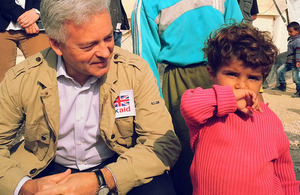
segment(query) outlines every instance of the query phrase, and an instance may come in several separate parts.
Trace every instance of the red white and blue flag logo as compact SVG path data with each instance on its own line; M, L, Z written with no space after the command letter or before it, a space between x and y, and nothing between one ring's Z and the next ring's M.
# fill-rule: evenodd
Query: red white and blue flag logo
M116 98L113 104L113 105L115 108L115 117L118 118L131 116L135 116L136 112L135 111L135 107L133 94L133 90L123 90L125 91L120 91L120 95Z
M117 107L115 108L119 107L128 106L130 105L129 96L127 95L121 95L119 96L118 96L114 102L114 107Z

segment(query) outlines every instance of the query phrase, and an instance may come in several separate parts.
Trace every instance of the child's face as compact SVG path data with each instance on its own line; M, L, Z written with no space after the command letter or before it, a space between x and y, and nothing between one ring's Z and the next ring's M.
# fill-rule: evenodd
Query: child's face
M288 33L290 37L296 36L300 33L297 31L296 31L292 26L291 28L287 28Z
M210 76L213 82L218 85L225 86L230 86L234 89L248 89L258 94L260 90L262 82L263 82L263 76L260 68L258 69L253 69L246 67L243 66L241 61L237 60L233 60L228 66L222 66L218 71L216 74L213 74L211 69L209 66L208 70L210 74Z

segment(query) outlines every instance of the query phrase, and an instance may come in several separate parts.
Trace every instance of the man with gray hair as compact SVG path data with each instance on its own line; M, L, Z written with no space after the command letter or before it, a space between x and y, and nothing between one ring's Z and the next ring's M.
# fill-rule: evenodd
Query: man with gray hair
M109 0L42 0L41 5L41 17L50 41L51 47L31 57L9 70L0 86L0 189L2 194L119 194L175 194L168 172L177 159L180 151L180 144L174 132L170 116L161 97L155 78L147 63L140 57L114 46L113 35L113 28L108 10ZM21 139L16 138L24 127L24 133Z

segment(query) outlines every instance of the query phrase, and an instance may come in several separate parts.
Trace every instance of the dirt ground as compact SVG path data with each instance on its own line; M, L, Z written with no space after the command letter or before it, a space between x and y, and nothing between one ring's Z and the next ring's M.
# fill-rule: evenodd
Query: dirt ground
M293 160L294 168L296 174L297 180L300 180L300 98L292 98L291 95L296 92L294 84L289 84L286 92L276 91L278 90L264 89L263 96L265 103L269 103L269 107L276 113L281 120L283 124L286 133L290 141L290 152Z

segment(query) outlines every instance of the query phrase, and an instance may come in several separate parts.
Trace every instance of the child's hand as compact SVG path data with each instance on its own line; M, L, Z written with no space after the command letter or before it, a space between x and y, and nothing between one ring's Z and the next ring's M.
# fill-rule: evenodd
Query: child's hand
M250 90L246 89L233 89L234 94L237 101L237 110L249 115L252 115L254 111L258 111L262 113L263 112L261 108L259 103L260 103L259 99L256 93Z

